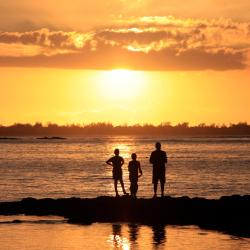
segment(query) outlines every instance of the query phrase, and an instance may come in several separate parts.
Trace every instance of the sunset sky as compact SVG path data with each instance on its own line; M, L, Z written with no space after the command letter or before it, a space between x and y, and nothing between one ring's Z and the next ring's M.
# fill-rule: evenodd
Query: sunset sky
M198 0L188 0L184 2L179 0L109 0L103 1L73 0L49 1L13 0L0 2L0 124L8 125L17 122L28 123L43 122L55 122L60 124L102 122L110 122L117 124L151 123L156 124L169 121L173 123L188 122L192 124L207 123L225 124L250 121L250 0Z

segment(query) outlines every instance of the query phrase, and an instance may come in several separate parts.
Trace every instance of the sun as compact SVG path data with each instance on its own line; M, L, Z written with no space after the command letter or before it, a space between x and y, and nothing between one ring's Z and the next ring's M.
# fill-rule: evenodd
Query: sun
M130 70L120 69L114 69L116 70L104 71L102 72L98 81L99 81L99 85L101 93L104 96L113 99L127 99L134 98L139 95L143 92L143 84L145 81L143 72Z

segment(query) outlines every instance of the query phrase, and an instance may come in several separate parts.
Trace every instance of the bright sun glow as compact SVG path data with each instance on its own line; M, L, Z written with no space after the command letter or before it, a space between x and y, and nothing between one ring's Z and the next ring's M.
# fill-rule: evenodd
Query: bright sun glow
M120 69L115 69L117 70L106 71L101 73L99 81L98 81L101 86L100 90L101 90L103 96L114 99L128 99L133 98L143 93L143 84L145 81L143 72L135 71Z

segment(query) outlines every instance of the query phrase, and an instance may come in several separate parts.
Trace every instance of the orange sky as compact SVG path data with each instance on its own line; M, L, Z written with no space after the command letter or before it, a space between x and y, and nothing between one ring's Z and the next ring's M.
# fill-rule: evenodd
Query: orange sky
M250 122L250 113L248 109L250 102L249 64L250 54L250 2L246 0L208 0L204 1L188 0L184 6L180 0L159 1L147 0L119 0L95 1L75 0L73 5L70 0L61 0L60 4L46 0L39 4L29 0L17 1L19 0L6 1L0 0L0 118L0 124L10 124L16 122L30 122L85 123L105 121L117 124L126 123L152 123L157 124L168 121L175 123L187 121L193 124L204 123L226 123L244 121Z
M111 71L70 70L52 69L35 69L5 68L1 75L3 80L0 84L1 92L0 107L0 124L10 124L16 122L29 122L33 123L37 121L48 122L56 122L61 124L70 123L111 122L116 124L151 123L157 124L168 121L175 123L187 121L193 124L204 123L226 123L244 121L250 122L250 114L249 110L250 102L250 96L249 71L229 71L225 72L211 71L179 72L155 72L119 70Z

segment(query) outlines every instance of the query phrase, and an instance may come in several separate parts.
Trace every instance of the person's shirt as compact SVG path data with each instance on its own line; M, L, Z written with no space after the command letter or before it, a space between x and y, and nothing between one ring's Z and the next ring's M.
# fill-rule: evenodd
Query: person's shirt
M108 163L112 163L113 168L114 172L116 170L120 170L122 166L124 163L124 159L120 156L115 156L111 158L106 162Z
M150 159L150 163L154 165L153 166L165 167L165 165L167 162L168 161L166 152L161 150L154 150L156 151L152 152Z
M141 168L140 163L139 161L133 161L135 160L129 162L129 164L128 169L130 178L138 178L139 173L142 174L142 172Z

